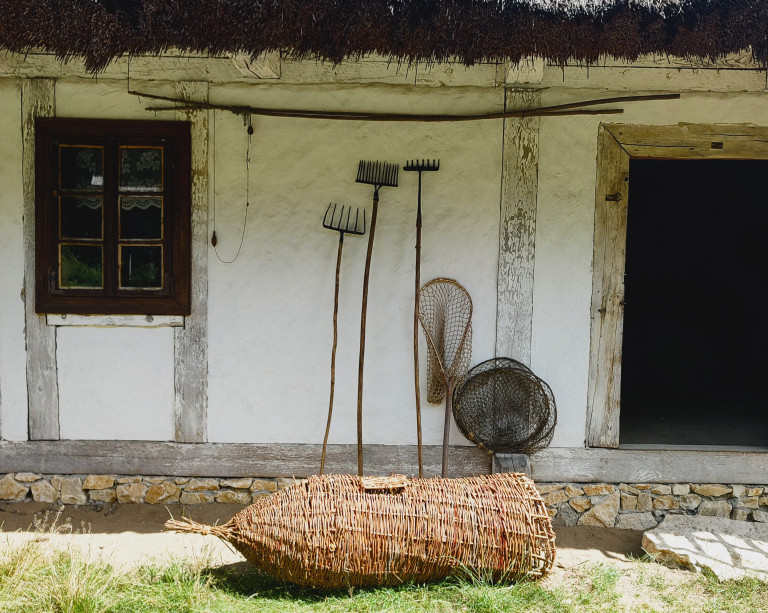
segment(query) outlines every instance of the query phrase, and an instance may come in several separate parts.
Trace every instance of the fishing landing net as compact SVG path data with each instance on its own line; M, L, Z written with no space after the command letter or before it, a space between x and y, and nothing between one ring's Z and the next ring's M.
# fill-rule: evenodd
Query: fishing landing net
M439 278L426 283L419 292L418 299L419 318L427 341L428 353L427 376L427 401L433 404L439 404L446 396L446 382L452 378L456 383L463 378L469 368L471 354L472 334L471 322L472 312L472 301L467 291L459 283L450 279Z
M230 543L256 567L282 580L318 588L335 589L344 587L385 586L436 581L451 575L471 573L499 582L542 577L552 568L555 555L555 537L547 510L533 482L523 474L501 473L458 479L408 479L399 475L381 478L338 475L313 476L304 482L258 500L221 526L207 526L191 521L169 520L165 525L168 529L214 535Z
M481 448L496 453L511 453L532 454L547 447L552 439L556 423L556 410L555 399L549 386L524 365L510 358L495 358L479 364L471 369L462 384L457 387L453 399L453 414L455 422L463 435Z

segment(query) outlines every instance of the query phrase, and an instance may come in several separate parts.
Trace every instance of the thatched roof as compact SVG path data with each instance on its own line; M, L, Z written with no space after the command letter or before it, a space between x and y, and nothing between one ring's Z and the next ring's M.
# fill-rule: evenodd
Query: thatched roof
M514 60L534 55L560 63L570 60L593 62L606 55L631 60L649 52L708 60L750 48L764 62L768 48L768 1L764 0L3 0L0 4L0 48L20 53L35 48L53 52L62 58L83 57L89 69L98 71L120 55L158 54L172 48L214 54L241 52L255 55L265 51L283 50L296 57L314 57L333 62L374 52L403 61L438 61L450 59L470 64L483 61Z

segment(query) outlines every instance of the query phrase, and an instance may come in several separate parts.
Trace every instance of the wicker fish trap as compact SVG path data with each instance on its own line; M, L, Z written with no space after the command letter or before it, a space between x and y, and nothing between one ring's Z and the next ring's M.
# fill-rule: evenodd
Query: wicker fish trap
M504 473L458 479L410 479L400 476L376 478L341 475L316 476L258 501L221 526L206 526L189 520L165 522L166 529L214 535L228 542L258 568L278 578L301 585L329 589L353 586L393 586L408 582L428 582L469 571L501 581L543 577L551 568L555 558L555 538L548 512L532 481L523 474Z

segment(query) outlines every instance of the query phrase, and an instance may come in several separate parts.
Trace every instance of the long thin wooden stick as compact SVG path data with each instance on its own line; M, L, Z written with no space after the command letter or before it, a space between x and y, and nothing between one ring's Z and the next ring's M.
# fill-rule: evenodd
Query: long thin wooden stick
M626 102L680 99L680 94L661 94L622 96L596 99L530 109L478 114L457 115L449 114L410 114L334 111L296 110L216 104L129 90L130 94L150 99L176 103L175 107L149 107L145 110L154 111L196 109L213 109L226 110L241 115L250 115L337 120L441 122L486 120L519 117L618 114L623 113L623 109L611 109L589 110L580 107Z
M363 380L366 326L367 304L367 299L370 271L378 208L379 200L379 191L377 187L374 192L370 231L366 257L363 287L361 318L360 346L358 380L357 415L357 442L358 464L358 475L363 477L363 437L362 418L363 396Z
M335 381L335 361L337 345L338 331L338 316L340 273L344 236L344 232L340 232L336 267L333 321L333 341L331 361L330 395L328 416L322 450L320 470L318 474L323 475L326 456L327 445L331 423L334 399Z
M419 172L419 203L417 212L416 231L416 252L415 275L414 323L414 333L413 337L414 351L414 374L417 432L418 472L419 478L423 478L423 458L422 435L421 413L420 390L418 334L419 322L419 310L418 299L420 287L420 266L421 244L422 217L421 210L421 172Z
M449 439L452 411L452 397L454 385L454 377L448 377L445 382L446 390L444 431L442 455L442 470L441 475L443 478L447 478L448 462Z

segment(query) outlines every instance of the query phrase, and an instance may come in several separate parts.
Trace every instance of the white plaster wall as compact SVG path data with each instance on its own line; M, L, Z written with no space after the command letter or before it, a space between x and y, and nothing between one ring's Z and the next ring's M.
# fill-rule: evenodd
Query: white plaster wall
M454 278L466 286L475 301L473 364L493 356L502 132L500 121L445 124L394 124L255 118L251 154L250 205L241 256L234 264L222 264L209 249L209 440L217 442L321 443L327 414L334 268L338 236L320 227L328 201L371 209L372 188L354 183L359 159L405 162L408 158L441 158L441 171L424 175L423 282L440 275ZM683 87L744 90L739 93L684 93L682 100L622 104L624 115L541 119L532 360L533 370L551 384L558 402L559 420L553 446L584 445L588 368L596 141L599 122L646 124L768 122L768 106L754 74L703 72L672 76ZM163 440L173 439L173 332L169 329L59 328L57 332L62 432L63 438L137 438ZM411 347L416 174L401 172L400 187L382 190L370 285L365 378L364 439L370 443L415 443ZM0 422L4 439L27 436L22 307L19 297L22 275L19 92L13 81L0 82L0 100L10 112L0 117L4 165L0 166L0 261L12 264L0 270ZM254 106L412 112L471 112L499 110L503 97L501 89L439 87L415 90L404 86L211 85L211 101ZM339 342L332 443L354 443L361 288L367 238L346 238L342 268ZM246 133L241 119L221 110L211 113L211 146L215 160L215 209L219 256L227 261L237 252L244 214ZM126 81L74 79L56 83L56 114L61 117L173 119L174 113L149 113L143 108L152 102L126 94ZM546 70L544 105L643 91L668 90L670 78L666 71L577 71ZM427 405L422 394L425 444L441 443L443 407ZM172 84L133 84L136 88L173 96ZM427 352L421 339L422 383Z
M57 332L57 344L60 423L61 439L130 440L174 440L173 330L169 328L157 329L132 328L58 327Z
M173 330L169 328L119 328L59 327L56 350L59 384L60 431L62 439L151 440L174 440L174 357ZM58 81L56 85L56 116L98 119L135 119L150 120L156 117L143 109L150 101L127 94L127 82L73 79ZM162 91L166 94L173 93L171 87Z
M410 158L440 158L441 171L424 175L423 283L437 276L453 277L466 286L475 303L473 363L493 357L495 322L502 122L439 124L372 123L255 118L251 155L250 209L242 252L234 264L224 265L210 252L209 335L209 435L210 441L322 443L328 408L334 276L338 235L320 227L327 204L332 201L366 209L370 220L373 187L354 183L360 159L403 163ZM412 345L413 279L417 174L400 172L400 187L382 189L370 281L365 359L364 438L365 443L400 444L416 442ZM271 86L259 88L212 88L211 99L231 104L419 112L470 112L498 110L503 100L502 90L448 89L415 92L395 87L308 88ZM356 439L356 406L361 294L367 237L346 236L342 266L335 401L330 443L353 443ZM245 202L245 130L241 118L216 111L212 141L216 152L216 227L221 259L232 259L239 243ZM423 403L424 442L433 445L442 441L443 407ZM422 372L426 363L426 349L422 340ZM463 440L455 430L452 441Z
M21 174L22 160L20 91L18 80L0 79L0 132L0 226L0 437L9 440L27 440L27 407L24 326L24 304L22 298L24 267L23 238L23 188Z
M558 404L558 424L552 445L558 447L579 447L584 446L590 341L590 306L591 302L597 135L600 122L612 123L672 125L679 123L750 123L768 126L768 96L765 92L745 93L683 93L680 100L616 104L626 110L621 116L548 118L541 120L540 142L538 210L536 233L532 368L551 385ZM599 69L592 69L588 79L585 70L577 78L571 70L565 84L547 91L543 103L550 104L607 97L626 93L589 87L596 84L592 79ZM700 84L709 80L716 86L719 76L702 72ZM745 88L754 80L751 72L743 76ZM647 85L648 71L638 71L638 77ZM625 73L622 89L636 76ZM661 76L654 82L658 89L665 87Z

